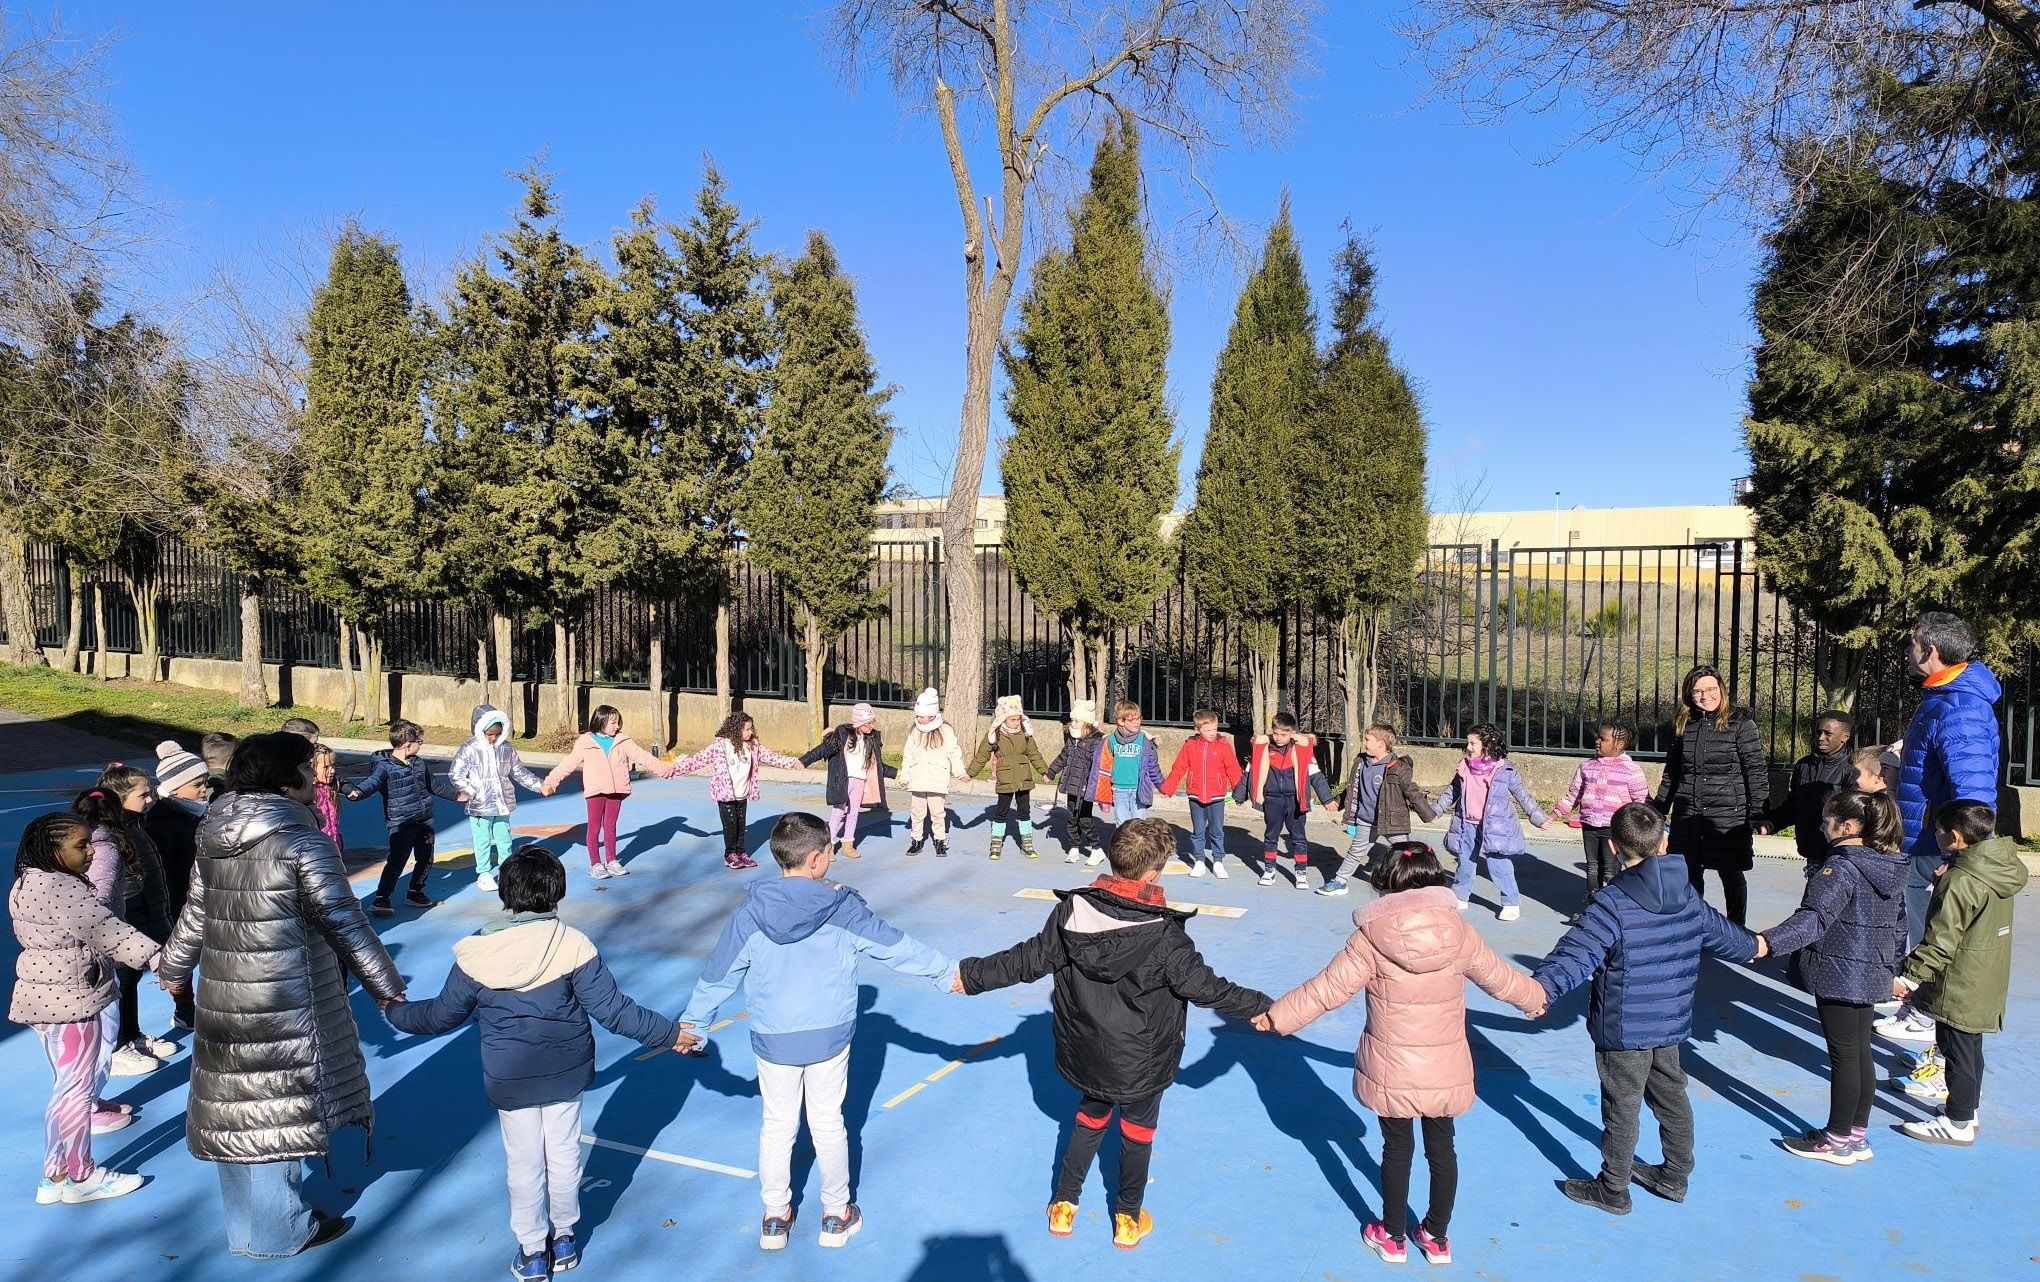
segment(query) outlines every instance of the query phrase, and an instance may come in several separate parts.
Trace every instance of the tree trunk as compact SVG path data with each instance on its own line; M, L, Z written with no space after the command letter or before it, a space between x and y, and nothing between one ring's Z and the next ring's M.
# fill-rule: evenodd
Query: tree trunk
M573 691L574 675L572 630L564 617L556 615L553 620L554 640L554 714L559 730L571 730L574 724Z
M1363 655L1364 667L1364 680L1362 689L1364 721L1361 730L1379 719L1381 702L1380 653L1382 640L1387 624L1386 609L1378 605L1370 609L1366 617ZM1352 751L1358 751L1359 740L1355 739Z
M159 603L154 576L129 582L129 591L137 616L139 658L145 682L156 683L162 680L160 649L160 622Z
M95 641L93 667L95 676L102 681L110 679L110 652L106 626L105 599L102 584L95 582L91 585L92 613Z
M652 745L655 753L663 754L669 745L664 684L663 628L660 607L654 606L650 609L651 619L650 641L648 651L648 685L652 707Z
M1827 708L1852 713L1860 691L1860 685L1867 655L1861 647L1846 647L1830 644L1822 647L1816 670L1816 680Z
M1248 653L1248 663L1254 703L1254 735L1267 734L1273 714L1280 709L1280 678L1281 652L1279 631L1273 621L1255 621L1244 629Z
M353 626L345 615L339 617L338 626L337 667L343 678L342 706L339 710L343 724L352 723L356 718L358 707L354 677L352 654Z
M1338 630L1338 640L1344 687L1344 705L1343 732L1345 745L1349 758L1359 750L1366 725L1366 677L1364 672L1362 623L1357 612L1351 612L1342 617Z
M1111 657L1117 647L1109 637L1101 636L1090 640L1092 697L1097 704L1099 715L1106 725L1116 720L1110 700Z
M1070 657L1068 672L1068 687L1071 703L1090 698L1091 685L1089 655L1091 639L1069 625L1065 625Z
M0 531L0 613L4 613L7 636L6 660L14 665L47 666L47 660L37 643L31 596L27 578L27 541L17 530L10 527Z
M249 576L241 581L239 596L239 669L240 681L237 698L241 707L260 710L268 704L262 652L261 613L261 580Z
M83 564L76 558L66 554L63 562L68 589L64 641L58 667L64 672L77 672L79 667L84 619L84 602L80 588L88 572Z
M383 673L383 640L379 628L364 627L357 632L361 642L364 682L367 698L367 724L380 725L384 723L383 707L386 684Z
M485 700L503 712L510 718L513 738L518 717L511 707L513 673L512 660L512 623L507 615L492 607L491 615L497 679L495 689L485 688Z
M715 683L718 718L727 718L733 710L731 649L732 607L728 592L728 583L726 577L717 602L714 635L715 665Z
M814 741L819 742L828 729L827 707L823 695L826 646L822 639L819 624L810 613L803 624L803 644L806 672L806 693L815 732Z

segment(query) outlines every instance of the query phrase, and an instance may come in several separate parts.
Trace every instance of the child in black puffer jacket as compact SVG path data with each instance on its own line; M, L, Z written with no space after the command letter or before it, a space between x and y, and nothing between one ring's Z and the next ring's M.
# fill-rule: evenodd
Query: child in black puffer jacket
M1783 1141L1788 1154L1844 1166L1871 1158L1866 1126L1875 1091L1872 1039L1874 1003L1888 998L1904 952L1906 861L1899 808L1888 795L1841 791L1831 795L1822 812L1831 851L1808 881L1800 910L1761 936L1771 953L1795 953L1796 980L1815 997L1832 1067L1828 1127Z

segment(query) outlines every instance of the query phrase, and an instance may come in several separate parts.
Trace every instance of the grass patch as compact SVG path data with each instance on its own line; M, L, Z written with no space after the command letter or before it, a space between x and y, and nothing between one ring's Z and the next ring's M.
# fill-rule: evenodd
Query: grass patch
M200 735L222 731L242 736L276 730L287 716L305 716L317 722L327 737L382 740L387 729L360 721L343 722L336 710L296 705L288 709L244 709L232 695L175 684L122 680L106 681L53 669L0 666L0 707L123 743L149 748L165 739L176 739L195 751ZM453 747L467 739L468 732L455 728L425 726L429 743Z

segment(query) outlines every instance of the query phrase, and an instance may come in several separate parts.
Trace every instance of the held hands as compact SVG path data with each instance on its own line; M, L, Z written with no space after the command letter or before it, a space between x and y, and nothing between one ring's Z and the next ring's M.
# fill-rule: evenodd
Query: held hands
M1754 959L1763 959L1771 955L1771 949L1767 937L1760 933L1757 937L1757 949Z
M1268 1013L1264 1013L1252 1016L1249 1022L1257 1031L1264 1033L1274 1033L1275 1029Z
M359 790L353 789L349 789L346 794L346 800L350 802L358 802L362 800L364 795Z
M1913 990L1901 977L1894 977L1892 984L1892 996L1894 1000L1905 1001L1909 999Z
M675 1053L683 1055L693 1055L703 1043L703 1038L692 1031L694 1026L690 1024L677 1024L676 1037L672 1048Z
M952 976L949 991L956 995L967 995L967 991L964 985L959 968Z
M457 804L465 804L469 799L469 794L462 792L457 794L455 799Z

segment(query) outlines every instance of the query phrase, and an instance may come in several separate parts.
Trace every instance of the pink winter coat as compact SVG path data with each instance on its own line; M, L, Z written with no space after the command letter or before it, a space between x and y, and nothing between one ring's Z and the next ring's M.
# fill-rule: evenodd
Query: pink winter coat
M745 797L738 798L724 739L717 737L701 750L674 764L674 773L693 774L705 769L710 770L709 792L712 800L719 802L756 801L761 797L760 767L766 766L798 771L804 768L799 760L774 752L754 740L752 744L752 763Z
M1466 1033L1465 983L1469 978L1486 992L1526 1012L1542 1008L1547 1000L1539 984L1494 953L1460 914L1450 888L1432 887L1385 896L1353 913L1356 930L1324 970L1278 1000L1268 1013L1276 1031L1288 1035L1366 990L1366 1024L1357 1049L1354 1092L1360 1102L1381 1117L1458 1117L1476 1102L1474 1068Z
M617 735L611 750L605 754L592 734L584 733L578 737L569 753L544 779L547 789L555 788L578 769L582 774L583 793L590 795L629 795L631 791L631 767L662 778L671 778L676 771L626 735Z

